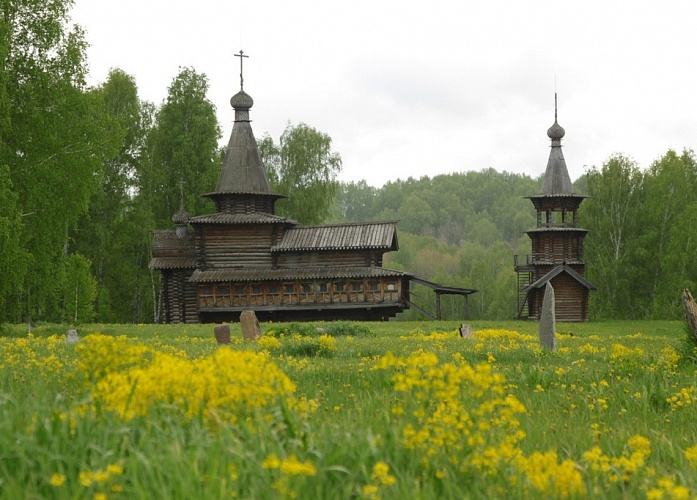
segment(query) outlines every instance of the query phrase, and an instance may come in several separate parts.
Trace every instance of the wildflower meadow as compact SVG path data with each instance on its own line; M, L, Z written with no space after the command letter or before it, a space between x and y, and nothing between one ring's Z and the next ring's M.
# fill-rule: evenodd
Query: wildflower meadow
M540 349L536 322L473 322L474 336L460 339L456 323L437 322L262 324L264 335L255 342L244 341L237 325L232 325L232 344L217 345L210 325L83 325L78 343L65 343L65 326L11 327L0 336L0 498L110 499L275 498L377 499L410 498L592 498L685 499L697 496L697 391L694 347L686 343L682 322L557 323L558 352Z

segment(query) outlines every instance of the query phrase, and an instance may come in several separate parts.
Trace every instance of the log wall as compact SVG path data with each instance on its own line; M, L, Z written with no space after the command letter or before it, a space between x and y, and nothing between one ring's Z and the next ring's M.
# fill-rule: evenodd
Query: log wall
M272 263L271 247L275 237L272 225L263 225L227 226L221 225L206 225L201 227L199 236L196 240L197 253L201 258L204 267L237 267L241 266L262 267L271 267Z
M555 316L557 321L568 322L583 322L588 321L588 289L566 273L562 273L551 280L555 293ZM530 316L539 318L541 310L544 293L544 289L540 289L534 294L531 305Z
M532 242L532 253L536 256L536 260L547 262L559 263L573 261L582 261L583 257L583 239L586 233L579 233L571 231L540 233L533 233Z
M311 251L297 253L293 252L284 252L276 254L276 263L278 267L285 268L301 268L321 266L374 266L381 267L382 263L382 253L378 252L363 249L359 250Z

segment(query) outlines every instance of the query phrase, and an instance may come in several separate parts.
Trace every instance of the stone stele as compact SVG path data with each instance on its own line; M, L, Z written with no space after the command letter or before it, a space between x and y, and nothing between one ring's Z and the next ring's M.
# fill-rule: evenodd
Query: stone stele
M242 333L245 340L255 341L259 337L261 336L261 331L259 322L254 311L250 310L241 312L240 319Z
M539 333L541 346L552 351L556 351L556 337L555 304L555 294L551 283L547 283L544 294L539 325Z
M465 338L469 338L471 337L473 333L473 329L470 324L466 324L464 323L460 325L459 329L460 337Z
M66 343L77 343L79 340L78 334L76 330L75 329L71 329L66 332L66 337L65 339Z
M231 340L231 335L230 326L227 324L223 324L215 327L214 332L215 337L218 344L230 344Z

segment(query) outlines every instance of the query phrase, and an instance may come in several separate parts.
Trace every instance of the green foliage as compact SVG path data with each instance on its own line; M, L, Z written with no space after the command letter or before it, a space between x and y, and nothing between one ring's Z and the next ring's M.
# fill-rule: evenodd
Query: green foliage
M66 257L63 271L61 275L61 288L62 318L64 322L74 325L93 321L95 316L94 305L97 294L97 283L90 271L90 261L80 254L75 253Z
M592 197L583 203L579 211L579 218L590 231L585 247L585 259L589 264L587 272L590 281L598 287L598 292L591 294L591 314L597 317L622 317L632 312L627 309L632 303L637 310L644 310L635 300L630 301L630 295L635 295L636 289L629 284L635 279L635 268L632 261L640 226L639 216L642 200L642 187L644 176L634 161L622 155L615 155L608 159L599 170L594 167L587 174L588 194Z
M147 205L153 216L156 228L165 228L171 225L171 217L180 207L180 180L184 181L184 204L187 211L194 215L211 212L210 201L201 198L200 194L213 191L220 168L218 142L221 135L215 112L215 107L206 96L209 86L206 75L197 73L193 68L181 68L168 89L168 97L155 115L155 121L148 137L148 160L143 165L138 177L138 194L147 199Z
M697 164L692 151L685 151L680 155L669 151L645 172L641 172L635 162L620 155L612 156L599 170L594 168L587 173L589 199L581 207L579 218L590 231L587 241L585 257L589 265L587 276L600 289L590 297L592 316L599 318L680 318L680 292L685 288L693 288L697 282L697 263L693 257L697 252L697 240L694 236L697 201L694 194L697 189Z
M71 234L73 241L71 247L92 262L92 271L98 283L98 292L95 306L96 320L106 322L133 320L131 312L133 292L138 286L133 277L147 267L147 259L134 263L134 252L128 240L135 236L128 228L133 218L138 217L134 210L132 193L136 188L135 182L145 151L146 126L148 109L139 99L134 78L119 69L112 69L106 82L95 91L101 98L107 114L112 120L114 129L119 135L119 150L111 157L105 158L101 166L100 188L91 196L88 213L82 216L76 228ZM114 302L110 297L121 299L122 289L131 291L130 296ZM142 239L147 233L147 227L141 227Z
M363 182L340 185L332 212L337 221L356 221L400 219L400 230L419 235L432 236L439 240L458 245L463 241L477 239L486 244L502 239L513 242L525 231L535 226L535 216L532 204L525 197L540 191L540 182L523 175L497 172L492 168L478 172L466 172L403 180L390 181L380 188L372 187Z
M321 327L325 333L334 337L341 336L369 336L374 335L374 332L368 327L366 325L354 322L342 321L333 321L325 324Z
M341 156L331 150L331 137L303 123L292 125L289 121L278 145L266 134L258 144L262 160L267 168L270 182L275 192L288 197L277 202L277 213L305 224L319 224L324 222L330 214L330 210L338 185L336 178L342 167Z
M69 25L68 11L72 2L57 0L41 1L32 0L24 2L5 2L0 29L0 114L1 132L0 165L9 165L11 188L15 195L15 213L22 214L19 239L8 239L14 248L9 250L12 255L31 255L22 284L14 288L13 294L21 293L19 304L13 301L12 317L58 317L58 287L54 278L60 274L65 246L69 243L68 232L88 209L90 198L99 187L101 162L115 151L118 137L98 95L85 89L84 79L86 72L84 34L79 27Z
M0 241L2 241L2 251L0 251L0 296L0 324L6 321L19 321L16 312L19 308L20 295L27 268L27 264L29 260L21 241L22 227L21 214L19 213L17 195L13 192L9 169L6 165L0 165Z
M678 350L679 356L679 361L681 365L689 364L697 367L697 343L687 322L684 322L684 333Z

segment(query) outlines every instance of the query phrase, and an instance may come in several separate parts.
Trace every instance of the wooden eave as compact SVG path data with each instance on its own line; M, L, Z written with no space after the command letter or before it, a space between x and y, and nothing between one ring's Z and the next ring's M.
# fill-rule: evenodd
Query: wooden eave
M197 259L194 257L185 256L183 257L154 257L150 262L148 267L151 269L161 270L176 269L192 269L196 267Z
M541 228L536 228L526 231L527 234L533 233L556 232L568 232L587 233L590 231L582 228L574 227L539 227Z
M377 311L384 310L388 312L393 311L392 315L404 311L406 303L402 302L393 302L353 302L300 304L258 304L253 306L254 312L270 312L275 313L279 312L306 311L358 311L373 310ZM240 312L251 309L249 305L243 306L201 306L197 309L202 313L221 313Z
M241 214L221 212L212 214L193 217L189 219L189 224L227 224L231 225L238 224L284 224L295 225L296 221L278 216L260 212Z
M358 266L329 266L321 267L284 269L250 268L242 269L226 268L202 270L196 270L188 280L196 283L239 281L239 282L293 280L335 279L348 279L394 277L411 276L404 272L375 266L366 267Z
M273 199L281 199L288 198L288 196L279 194L265 192L245 191L217 191L213 192L207 193L200 195L200 197L205 198L209 198L214 199L218 197L225 196L242 196L265 197Z
M565 193L545 194L541 193L539 194L531 195L522 197L525 199L532 199L555 198L575 198L582 199L591 198L590 195L570 193Z

